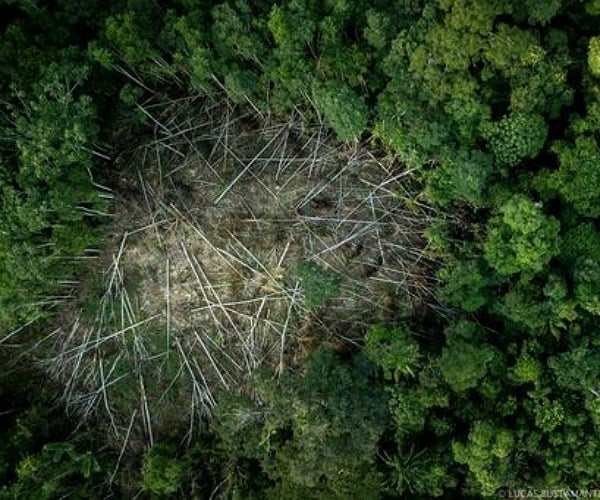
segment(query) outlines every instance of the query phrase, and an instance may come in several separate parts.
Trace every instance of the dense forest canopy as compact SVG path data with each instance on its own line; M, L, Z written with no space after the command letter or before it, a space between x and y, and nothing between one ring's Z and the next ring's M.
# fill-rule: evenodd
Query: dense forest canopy
M418 0L146 1L0 0L0 365L0 498L98 498L136 495L204 498L408 498L491 496L514 490L598 489L600 482L600 0ZM286 320L284 334L302 340L293 356L250 370L246 380L222 391L203 420L184 430L166 410L159 426L144 404L121 423L117 412L136 403L123 364L139 346L96 341L104 398L97 393L99 411L63 413L77 388L44 359L69 359L67 366L87 366L72 344L63 322L102 317L121 332L136 328L116 325L135 309L124 292L99 293L93 278L105 253L135 260L135 250L114 248L118 208L134 185L157 199L165 155L146 161L143 146L160 142L173 166L187 158L176 139L187 137L190 127L210 137L184 146L208 158L217 153L239 161L231 179L250 171L243 138L266 151L285 134L287 152L344 157L341 170L318 174L370 185L369 195L347 209L356 216L367 206L377 223L394 213L391 234L377 234L378 243L400 246L411 259L384 252L357 268L309 259L296 267L287 317L307 318L338 333L328 337ZM353 314L363 321L359 329L339 312L337 331L329 311L359 289L410 261L410 299L403 302L382 285L363 294L374 308ZM130 363L143 390L170 384L154 373L159 353L150 349ZM284 256L277 257L257 287L266 296L284 285ZM289 213L321 223L331 215L329 201L315 196L310 214L302 203ZM208 280L190 245L179 245L199 283ZM203 150L219 142L224 122L235 122L237 142ZM248 129L286 123L265 143ZM216 173L217 205L235 187ZM224 308L214 322L244 329ZM174 381L198 367L164 368ZM112 427L122 429L123 441L107 438ZM246 249L259 232L237 242ZM107 392L104 375L118 379ZM410 233L402 247L392 238ZM364 250L349 247L349 261ZM176 206L164 197L165 214ZM232 267L246 265L241 252ZM325 239L317 224L309 230ZM411 227L402 234L400 219Z

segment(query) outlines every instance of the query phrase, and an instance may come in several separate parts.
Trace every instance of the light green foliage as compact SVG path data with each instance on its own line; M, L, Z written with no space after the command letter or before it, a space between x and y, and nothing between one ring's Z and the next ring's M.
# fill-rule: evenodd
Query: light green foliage
M420 392L406 383L401 383L390 390L390 410L398 440L401 442L408 436L419 433L424 429L426 418L428 414L429 408L422 400Z
M581 135L588 135L593 134L600 129L600 101L595 99L586 105L586 114L582 117L578 115L572 116L570 126L576 136Z
M558 244L559 222L553 217L544 216L539 205L522 195L515 195L502 206L499 211L501 215L490 220L488 235L484 245L485 257L490 264L500 275L508 276L520 272L534 274L544 270L551 258L558 253Z
M73 168L85 172L85 167L91 162L91 153L87 147L98 131L95 119L95 110L89 97L82 96L76 99L70 89L80 85L86 77L86 68L53 65L48 70L46 79L37 86L37 99L29 102L22 114L15 115L15 132L17 136L16 144L19 154L21 185L34 180L51 185L60 182L65 174L77 175L67 170ZM78 183L70 181L77 189ZM81 180L81 174L73 180Z
M454 442L453 447L454 456L457 462L467 465L469 470L474 491L480 491L483 496L493 495L499 487L515 486L511 471L512 455L515 443L514 437L510 431L491 422L479 421L473 424L470 430L467 442Z
M240 61L249 61L260 64L265 54L265 45L260 33L255 30L251 29L253 18L251 9L247 1L237 1L234 8L231 4L226 2L215 6L211 12L213 22L211 27L212 39L216 51L222 58Z
M275 43L281 46L287 43L292 39L292 34L294 31L286 18L286 14L280 6L274 5L269 14L268 27L275 41ZM311 38L312 31L304 41L305 43Z
M600 431L600 396L593 394L588 394L586 399L585 406L589 413L592 421L595 427L596 432Z
M483 127L482 131L483 135L487 140L496 160L500 165L513 166L517 165L520 161L533 158L538 155L544 144L548 131L548 127L541 115L520 113L509 115L497 122L490 123Z
M384 13L378 12L372 8L367 11L366 19L367 23L364 32L364 37L371 46L378 50L383 49L390 41L393 30L392 21L389 16Z
M204 92L210 89L211 65L211 54L208 49L195 45L192 50L187 62L191 73L191 82L194 88Z
M297 273L302 283L306 307L310 310L315 309L322 305L328 300L333 299L339 296L342 279L337 273L323 268L311 262L303 262L298 266Z
M588 0L586 3L586 10L589 14L594 15L600 15L600 0Z
M600 217L600 149L594 137L581 136L576 138L574 144L562 141L557 142L552 146L552 150L558 157L560 168L549 176L548 182L551 187L560 193L561 197L571 204L579 214L585 217Z
M314 68L307 60L299 58L298 54L289 54L282 50L275 49L275 54L279 60L279 64L272 67L269 72L269 78L273 82L274 88L269 103L277 113L289 112L295 106L297 102L305 99L311 88L315 85L316 79L312 73Z
M75 257L96 240L84 219L84 212L78 207L85 202L93 209L102 209L103 205L90 181L87 169L91 163L91 152L89 148L97 133L95 110L87 96L75 97L70 90L82 82L86 72L85 68L74 69L70 66L53 65L48 68L46 77L35 86L37 97L25 103L21 110L13 113L17 165L6 170L0 178L1 206L0 225L0 316L12 316L12 322L24 318L31 319L37 312L28 307L18 311L12 307L24 298L42 294L51 289L55 281L67 278L73 269L64 257Z
M375 363L382 368L386 379L391 379L398 380L400 376L415 375L415 370L418 366L420 356L418 344L407 330L400 328L393 328L382 326L373 328L369 331L366 337L365 350L366 355Z
M450 242L450 236L452 232L452 226L445 220L439 218L426 228L424 232L424 236L427 241L427 245L426 252L434 256L448 252L451 245Z
M158 53L152 44L149 38L150 33L144 31L142 22L139 15L133 11L126 11L110 18L106 22L106 35L109 41L116 51L119 57L128 65L134 68L141 69L149 74L153 59L158 58Z
M208 47L205 32L201 26L197 26L195 22L195 16L182 17L175 23L174 28L179 36L183 39L185 50L178 51L174 55L175 60L185 65L189 69L190 77L190 82L193 88L207 93L210 91L212 83L211 78L213 67L213 55Z
M274 5L269 14L268 27L277 45L284 48L290 52L302 51L311 41L314 35L316 28L315 20L311 18L309 9L302 5L305 2L293 2L284 6Z
M316 80L314 62L304 56L312 49L312 42L317 30L317 21L308 5L303 2L291 2L285 5L273 5L268 17L267 26L277 45L272 53L273 61L266 71L267 76L273 83L273 91L269 101L270 106L280 112L287 112L300 102L305 100L309 91L313 86Z
M552 37L548 37L547 42L543 45L538 33L500 22L493 36L484 44L483 57L487 64L482 72L482 77L492 82L497 73L510 85L509 101L511 113L546 113L552 117L558 117L563 106L572 104L572 91L567 85L567 68L570 60L565 52L567 41L562 32L554 31ZM545 7L551 2L544 2Z
M0 492L0 498L12 499L23 498L46 500L57 498L66 495L76 498L91 498L100 494L103 484L103 472L96 458L91 451L82 452L70 442L47 443L39 453L25 456L16 467L16 480L5 490Z
M593 37L589 39L588 56L588 65L591 73L600 78L600 37Z
M592 314L596 315L600 315L600 255L596 258L580 258L576 264L574 274L574 279L575 297L580 306Z
M518 383L527 383L538 382L542 372L542 368L539 361L534 357L525 351L518 359L513 369L513 379Z
M93 61L99 64L106 69L112 69L115 64L115 59L111 51L94 40L89 43L87 49L87 53L91 61Z
M456 118L456 124L459 128L459 133L463 130L473 130L473 126L483 116L477 95L477 84L466 71L469 65L469 61L475 58L482 43L481 33L490 29L493 22L495 7L487 3L465 2L447 2L442 7L445 11L443 23L435 23L425 36L425 43L410 54L410 69L416 78L423 79L430 101L448 102L450 115ZM452 101L462 103L462 106L451 106Z
M146 452L143 458L142 473L142 488L147 492L160 495L172 495L178 492L184 476L186 472L183 463L176 458L176 447L164 444L156 444Z
M498 16L513 16L533 22L548 22L561 8L560 2L531 3L527 7L506 2L461 1L442 2L438 11L433 5L425 7L422 17L399 31L382 66L390 80L387 87L379 96L379 112L376 133L389 142L409 162L421 163L436 157L442 144L456 149L457 142L469 151L481 136L489 140L492 151L501 165L513 165L524 159L536 156L543 145L547 131L545 116L558 117L563 106L571 104L573 93L567 85L567 70L570 60L566 52L567 39L557 44L549 38L546 47L538 32L500 21ZM490 123L493 108L498 109L497 103L508 101L505 111L511 113L501 122Z
M334 130L338 138L343 141L350 141L358 139L366 127L368 119L368 110L363 99L358 95L347 85L341 82L332 81L325 85L318 86L314 92L314 96L315 104L319 112L322 113L326 121Z
M554 431L559 425L561 425L565 417L565 411L559 401L558 401L545 398L536 402L534 406L535 420L536 425L542 430L549 433Z

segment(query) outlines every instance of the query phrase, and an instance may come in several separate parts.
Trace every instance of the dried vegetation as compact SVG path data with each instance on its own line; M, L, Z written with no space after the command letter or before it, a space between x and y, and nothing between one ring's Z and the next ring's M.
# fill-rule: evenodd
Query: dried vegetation
M407 315L429 300L430 263L424 253L423 230L431 216L431 209L417 202L410 186L410 172L392 156L367 143L341 144L319 122L309 126L301 114L282 124L254 109L241 111L225 100L188 99L148 104L140 108L153 132L150 139L119 156L129 174L116 192L112 231L99 258L103 275L96 277L53 335L54 347L46 362L51 375L63 383L69 407L84 416L100 411L108 417L113 434L126 447L129 441L153 440L158 427L162 434L188 425L190 438L195 425L210 414L221 390L244 389L251 374L262 365L280 373L323 342L340 346L359 341L367 326Z

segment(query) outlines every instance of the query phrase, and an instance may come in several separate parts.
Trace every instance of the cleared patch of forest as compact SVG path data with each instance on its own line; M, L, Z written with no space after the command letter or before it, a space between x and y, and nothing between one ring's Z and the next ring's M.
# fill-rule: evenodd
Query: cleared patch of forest
M351 145L339 142L323 124L306 125L299 117L279 124L274 117L238 108L224 97L198 97L145 105L143 112L152 119L149 128L152 139L120 153L124 178L111 194L114 209L98 258L90 266L71 306L56 320L57 328L38 349L50 374L64 386L67 408L83 416L95 415L109 423L116 440L151 441L166 425L194 429L218 402L218 392L247 387L257 369L264 366L279 374L290 368L298 368L309 354L322 344L345 350L358 346L370 327L409 317L429 305L440 307L431 292L433 263L426 253L423 232L434 215L432 209L416 200L410 171L393 155L366 143Z

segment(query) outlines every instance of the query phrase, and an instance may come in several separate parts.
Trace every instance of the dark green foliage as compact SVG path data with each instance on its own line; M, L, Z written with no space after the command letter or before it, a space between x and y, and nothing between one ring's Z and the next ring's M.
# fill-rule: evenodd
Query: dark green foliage
M488 366L494 358L495 352L492 346L480 340L482 336L477 327L472 323L461 321L446 330L447 344L442 351L439 361L440 370L444 379L454 391L461 392L477 386L479 381L487 374Z
M460 392L477 386L478 382L484 377L487 372L487 365L493 358L493 350L480 346L474 346L465 342L458 341L454 344L444 348L440 361L440 366L444 379L454 391Z
M113 464L106 454L98 452L91 435L71 437L72 424L66 417L61 406L38 373L32 371L21 361L8 358L4 352L0 352L0 360L4 369L0 374L0 498L8 500L25 498L38 499L59 498L66 495L75 498L93 498L111 493L105 480L107 472Z
M535 1L531 2L526 2L529 16L529 21L532 23L538 23L542 25L545 25L555 17L562 8L563 0L550 0L546 2L539 2Z
M400 445L410 444L410 439L424 430L433 408L446 408L449 404L449 395L447 387L442 378L439 366L435 361L430 359L426 364L424 363L414 382L402 380L388 388L391 396L389 406L396 438Z
M252 72L241 70L239 71L232 72L226 75L224 82L228 97L234 102L239 103L243 103L247 97L252 96L257 83L255 77Z
M488 181L493 171L493 162L490 156L478 150L474 150L470 152L463 151L446 153L442 156L443 160L430 174L428 189L429 198L435 203L445 206L452 202L458 202L467 203L477 208L487 205L488 201L485 196Z
M386 379L391 379L398 380L400 376L410 375L414 376L414 370L418 366L420 356L418 344L407 331L403 329L380 326L370 330L366 337L365 344L365 354L375 363L382 368Z
M485 305L491 300L491 294L489 288L492 283L488 267L482 259L462 261L457 260L450 263L440 271L440 276L445 284L441 291L442 297L450 304L454 306L459 307L468 312L473 312Z
M531 282L524 281L517 283L493 306L493 310L503 315L509 325L513 325L533 335L541 335L549 331L555 335L568 328L569 324L578 317L575 308L575 301L570 299L565 281L561 276L551 275L545 287L542 289Z
M310 310L318 308L328 300L333 299L339 296L342 278L334 272L327 270L311 262L304 262L298 268L297 272L303 287L306 307Z
M491 123L484 127L483 135L488 141L491 150L498 164L509 166L517 165L521 160L534 158L541 151L547 136L548 128L544 120L540 115L530 114L514 114L505 117L498 122Z
M539 291L536 287L526 283L524 284L520 283L513 287L502 297L502 301L496 304L496 311L503 315L509 322L513 322L519 328L534 334L540 334L545 331L547 324L547 319Z
M178 492L181 486L182 480L185 473L184 463L176 459L177 450L174 446L170 446L166 444L157 444L150 449L144 456L142 466L142 489L153 494L164 495L172 495Z
M119 57L128 65L135 68L140 68L149 67L153 59L158 56L158 52L154 49L148 35L151 34L143 30L137 12L125 11L107 20L105 33L107 38L116 51Z
M410 167L419 167L425 162L434 158L434 151L439 151L449 134L450 125L445 117L426 108L421 109L405 106L403 98L398 98L402 89L393 87L393 81L378 97L379 101L378 108L379 119L374 128L375 135L391 146ZM412 96L406 96L405 99L410 100Z
M358 139L366 127L368 118L368 111L363 99L356 94L352 89L342 82L337 82L333 81L324 86L320 86L315 90L314 95L315 104L317 108L323 115L326 121L335 131L340 140L347 141Z
M572 204L579 215L586 217L600 217L600 171L598 167L600 160L600 149L594 137L578 137L573 145L563 142L558 142L553 145L552 150L557 156L560 164L559 170L549 175L547 181L549 186L559 193L563 199Z
M412 447L407 451L401 451L397 454L384 460L389 468L389 481L391 485L390 490L399 495L405 496L422 495L429 497L438 497L443 495L445 490L455 486L454 480L448 473L448 460L440 460L444 455L448 456L447 450L439 447L435 448L428 448L417 451Z
M281 481L281 491L284 497L286 492L295 495L303 491L321 491L338 496L375 493L380 479L374 466L378 442L385 427L385 400L373 387L368 376L372 368L364 358L355 357L351 365L345 367L333 353L324 351L314 356L306 365L304 375L301 379L291 378L288 391L283 385L279 394L271 394L271 402L276 410L275 429L290 429L293 439L282 442L274 458L265 464L268 473ZM295 412L287 416L283 408L295 408Z
M560 258L571 268L579 258L592 258L600 253L600 232L596 230L593 224L586 222L578 225L565 233L561 241L561 249Z
M592 314L600 315L600 259L588 258L580 258L576 264L574 272L574 292L575 298L580 306Z
M19 464L16 471L17 478L7 491L0 492L0 498L28 498L51 499L60 497L68 494L75 498L89 498L100 494L104 478L104 472L91 451L80 451L72 444L68 442L46 444L40 453L25 457Z
M325 350L317 353L306 363L303 375L292 373L285 374L279 384L267 376L258 382L257 389L262 404L238 404L243 401L231 399L219 408L215 420L215 429L227 451L237 457L256 457L271 481L272 495L285 498L337 498L353 495L376 497L383 481L375 467L379 440L386 424L384 397L373 384L373 367L363 356L357 355L345 363L333 352Z

